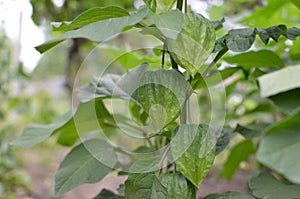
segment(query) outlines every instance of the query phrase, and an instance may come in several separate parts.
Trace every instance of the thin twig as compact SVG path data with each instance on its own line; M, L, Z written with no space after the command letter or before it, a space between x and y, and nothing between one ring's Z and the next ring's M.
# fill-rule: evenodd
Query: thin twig
M166 48L166 43L163 44L162 57L162 66L161 64L162 69L164 69L165 57L165 53L167 46Z

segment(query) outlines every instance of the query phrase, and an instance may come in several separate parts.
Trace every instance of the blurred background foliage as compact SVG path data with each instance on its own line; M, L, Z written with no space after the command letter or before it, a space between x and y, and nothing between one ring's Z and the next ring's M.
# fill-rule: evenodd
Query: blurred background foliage
M17 137L26 124L34 122L43 123L48 123L71 108L70 99L76 74L82 61L95 45L84 40L76 39L66 42L43 55L38 65L32 73L26 74L22 69L22 64L17 59L16 55L19 47L6 36L5 31L1 26L0 31L0 102L0 198L16 198L15 192L20 189L30 192L30 178L24 169L30 160L26 159L27 152L11 147L9 143ZM256 80L255 78L275 68L248 68L238 61L231 63L226 62L226 57L230 57L235 54L228 54L220 64L220 68L229 70L224 75L226 90L226 97L225 101L227 114L226 122L229 126L234 127L239 124L248 128L259 128L267 123L271 123L281 118L286 114L276 107L270 100L260 97ZM192 8L202 6L199 12L213 20L220 20L225 16L225 22L222 29L217 32L218 37L222 36L232 28L252 27L263 28L285 23L288 27L300 27L300 10L297 1L285 0L194 0L189 2ZM134 5L139 5L142 1L122 0L97 1L93 0L79 1L30 0L33 9L32 18L35 24L42 28L47 38L55 37L57 33L51 31L50 22L69 21L85 10L96 6L100 7L115 5L130 10L134 10ZM228 148L216 159L217 167L225 162L224 168L219 167L219 174L230 180L236 169L250 169L256 166L253 159L249 158L256 148L257 141L251 144L243 142L242 136L235 136ZM133 31L129 34L124 34L109 42L99 49L99 54L95 52L86 64L92 68L98 68L106 65L115 54L121 54L128 50L142 47L150 43L156 43L150 38L146 37L137 39L137 32ZM271 41L267 46L258 39L250 50L268 49L276 53L286 66L300 63L300 39L293 41L280 37L278 43ZM142 50L137 51L130 55L126 54L112 64L116 67L111 67L112 72L123 73L134 66L129 65L135 60L136 65L145 60L160 65L160 60L155 52ZM204 89L198 96L201 112L202 121L209 120L210 98L208 91ZM55 151L58 146L50 140L38 149L46 151ZM85 83L90 80L95 71L85 67L85 71L81 71L86 79L81 81ZM233 149L245 147L248 152L246 157L240 159ZM237 166L226 166L230 162L235 162ZM233 66L238 66L235 70L227 69ZM103 63L99 63L100 57ZM64 83L66 90L62 87Z

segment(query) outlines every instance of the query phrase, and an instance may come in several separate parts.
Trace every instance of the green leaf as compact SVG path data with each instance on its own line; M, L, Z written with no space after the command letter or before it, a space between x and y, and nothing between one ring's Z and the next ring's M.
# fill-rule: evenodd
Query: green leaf
M289 49L289 55L292 61L299 61L300 59L300 51L299 53L300 45L300 39L293 41L293 47L292 45Z
M282 92L276 95L271 96L269 97L275 105L281 109L284 112L288 114L290 114L296 110L300 107L300 88L298 88L296 89L291 90L284 92Z
M124 197L117 195L114 193L106 189L103 189L97 196L92 199L124 199Z
M111 38L122 32L125 27L130 27L138 23L146 16L148 12L147 8L142 8L132 15L118 18L113 18L105 20L92 23L82 27L76 30L73 30L66 32L59 37L55 39L48 41L45 43L36 47L39 52L42 53L53 47L63 41L67 39L78 38L85 38L97 42L101 42Z
M152 173L144 173L140 174L130 174L128 178L125 182L125 193L126 199L135 199L139 198L156 199L169 199L168 193L166 187L163 186L160 182L156 175Z
M176 40L168 39L167 41L168 49L173 57L177 64L184 68L192 75L199 71L201 67L207 59L212 51L214 47L216 35L215 37L215 31L212 23L206 18L199 14L192 13L188 13L184 15L184 25L182 30L179 34Z
M267 45L270 39L270 37L267 31L265 30L267 29L261 28L256 28L256 31L262 41Z
M300 29L294 27L292 28L288 28L284 25L280 24L280 25L273 26L266 28L257 28L253 29L247 28L230 30L226 35L216 40L213 52L218 52L222 50L223 49L227 48L232 51L236 52L240 52L247 51L253 44L255 40L256 34L258 34L261 40L267 45L270 39L271 38L277 42L280 36L283 36L291 40L296 40L296 38L300 36Z
M202 199L254 199L253 197L249 195L245 195L241 193L235 192L225 192L227 193L217 194L211 194L207 196L204 198Z
M262 173L262 174L252 178L249 182L248 184L251 191L254 196L261 199L293 199L300 198L300 186L298 185L287 185L283 183L278 181L271 175Z
M111 115L106 108L101 99L97 99L86 103L82 103L78 106L76 111L74 114L72 119L68 121L60 128L55 131L60 134L58 138L58 143L65 146L71 146L78 140L80 136L82 136L87 133L91 132L100 128L104 131L107 123L108 125L113 124L113 119Z
M144 0L145 3L150 9L151 10L154 12L156 12L157 4L157 0Z
M13 145L26 148L29 148L45 140L53 134L56 130L60 128L64 125L70 120L72 119L72 112L69 112L64 115L53 122L53 123L45 125L37 124L30 124L26 126L22 133L20 137L12 143Z
M254 29L246 28L242 29L229 30L228 35L225 36L226 42L226 44L229 50L236 52L242 52L247 50L251 47L255 40L255 36L256 36Z
M223 18L220 20L213 21L213 25L216 31L217 30L218 30L223 27L224 21L225 23L225 18Z
M265 30L268 34L270 38L271 38L277 42L280 36L282 35L286 35L287 27L284 25L276 25L278 26L273 26L265 29Z
M82 87L76 90L77 95L81 102L87 102L96 98L102 98L119 97L126 100L130 100L132 94L139 86L141 76L146 72L148 67L148 63L142 63L140 66L132 70L129 70L125 75L121 76L113 74L108 74L98 78L94 78L89 84Z
M148 127L149 132L155 132L159 130L176 119L179 115L189 89L189 85L187 82L179 72L175 70L167 70L147 71L148 63L144 63L136 69L131 70L121 77L116 75L107 75L99 79L95 79L89 84L76 91L81 101L85 102L95 98L104 98L116 96L133 102L141 106L148 115L149 115L150 119Z
M210 129L205 125L180 125L175 136L171 141L171 152L176 164L180 170L181 173L187 178L197 187L201 184L202 181L209 171L214 161L215 155L215 139L212 135L211 129Z
M115 154L112 146L108 144L103 140L92 139L84 142L73 149L71 151L65 158L61 164L55 175L55 194L58 196L69 191L74 188L82 184L87 183L94 183L98 182L104 178L112 169L108 166L114 167L117 162L117 158ZM102 162L109 165L104 165Z
M112 18L115 18L127 16L130 14L127 11L119 7L111 6L108 7L95 7L88 10L84 12L79 15L71 22L64 22L57 24L54 25L53 30L58 31L67 31L75 29L89 24L95 22Z
M294 27L292 28L287 29L287 33L286 34L288 35L286 35L288 39L292 40L296 40L298 36L299 38L300 36L300 29Z
M107 98L112 96L115 94L120 94L120 96L129 97L125 94L124 94L118 90L117 83L120 81L121 77L120 75L111 74L107 74L100 78L98 78L94 77L90 83L81 87L77 89L76 90L76 94L82 103L83 102L87 102L93 99L98 98Z
M222 132L220 136L217 138L216 149L216 155L217 155L223 151L227 146L229 143L231 137L232 129L228 127L224 127Z
M132 164L130 165L129 172L132 173L138 173L153 172L158 170L161 169L161 164L162 154L158 154L153 152L147 152L142 154L134 153L136 154L131 154Z
M259 35L262 41L267 45L271 37L274 41L278 42L278 40L280 36L284 36L289 39L292 40L296 40L296 38L300 36L300 29L294 27L292 28L288 28L284 25L281 24L281 25L272 26L268 28L257 28L256 31Z
M300 9L300 2L297 0L290 0L292 3Z
M184 176L178 173L172 174L169 173L165 174L161 174L163 175L159 176L159 179L163 185L167 188L169 196L169 199L195 199L196 197L196 187L193 185L188 181L186 179Z
M280 57L275 53L271 51L267 50L262 50L258 51L252 51L233 56L225 58L223 59L227 62L231 64L236 64L242 67L246 70L249 70L254 67L265 67L280 68L284 66L284 64Z
M189 89L187 82L179 72L175 70L165 70L161 70L153 71L148 71L139 77L140 81L136 89L131 96L139 103L148 114L150 118L150 129L157 131L161 129L173 121L178 117L180 113L186 97L187 93Z
M272 96L276 94L300 87L300 81L299 77L300 71L300 65L296 65L298 66L292 66L286 67L282 69L262 76L258 78L258 80L260 88L260 93L262 97L267 97Z
M152 20L156 26L165 37L175 40L182 29L184 24L184 17L182 12L177 9L176 10L172 10L167 12L162 13L158 15L151 13L149 13L149 16Z
M127 69L131 69L136 67L140 65L140 63L144 62L147 60L142 58L145 58L143 57L138 54L134 52L128 52L128 51L115 48L101 48L101 52L107 57L115 62L115 61L120 63L123 67ZM162 60L157 57L157 63L160 63L161 61ZM117 56L117 60L116 58Z
M168 11L172 8L176 1L177 0L158 0L156 1L160 4L158 5L161 5L164 11Z
M225 37L228 35L226 35L222 37L217 39L215 42L214 48L212 52L212 53L216 53L226 48L227 48L226 43Z
M27 148L31 147L45 140L49 137L54 134L60 134L58 141L61 145L69 146L73 145L78 139L80 135L90 132L99 128L99 124L104 126L106 121L111 121L111 116L100 99L96 99L98 100L93 100L86 103L81 103L73 113L71 111L61 117L52 123L44 125L38 124L31 124L26 127L19 138L13 142L14 145Z
M239 169L239 166L242 161L246 161L250 155L254 153L255 152L255 148L253 142L250 140L244 140L231 149L231 151L224 165L224 169L222 173L222 174L226 179L230 180L231 178L234 174L237 169Z
M230 68L226 68L222 70L214 70L210 72L209 77L208 75L205 79L205 81L201 81L199 85L198 84L197 89L204 88L206 88L208 84L209 85L211 86L219 84L225 80L227 78L231 76L242 68L239 67L232 67ZM190 83L193 85L196 81L197 82L199 78L202 78L200 73L196 73L196 74L193 79L192 78Z
M266 128L267 125L265 124L251 124L246 126L242 126L238 124L237 125L234 131L237 132L243 136L247 139L251 139L259 136L262 135L263 129Z
M266 134L260 143L259 148L256 155L259 162L283 175L291 181L296 183L300 183L300 170L299 172L300 164L299 154L300 146L300 136L299 132L300 126L300 111L299 109L293 113L293 114L274 124L266 130L265 134Z

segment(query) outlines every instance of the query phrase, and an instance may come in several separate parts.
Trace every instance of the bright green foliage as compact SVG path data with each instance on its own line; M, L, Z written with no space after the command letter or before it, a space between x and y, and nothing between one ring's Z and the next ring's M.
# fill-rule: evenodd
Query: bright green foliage
M293 185L285 184L276 180L272 175L263 173L253 178L249 181L249 183L248 184L252 194L257 198L262 199L292 199L299 198L300 196L300 186L298 185Z
M266 130L265 135L261 142L257 153L257 157L258 161L278 172L285 176L289 180L296 183L300 183L300 173L299 169L300 165L299 155L300 145L300 136L299 132L300 124L300 111L298 110L293 114L278 122L273 125Z
M163 9L167 11L170 10L176 1L177 0L157 0L159 4L163 7Z
M269 97L274 103L277 106L284 112L289 114L296 110L300 105L299 99L300 95L300 90L299 92L300 85L300 81L298 77L300 72L300 65L290 66L285 68L262 76L258 78L258 80L260 87L261 96L265 97Z
M92 8L84 12L74 19L71 23L65 22L63 22L59 24L55 24L53 30L60 31L67 31L75 29L91 23L95 22L112 18L115 18L127 16L130 14L127 11L121 8L112 6L110 7L103 7L105 8L98 7Z
M125 69L132 69L138 67L141 63L146 62L150 64L148 65L155 64L160 64L161 62L161 58L156 56L146 56L141 53L135 52L128 52L125 50L123 50L115 48L103 48L105 47L101 48L101 52L105 54L105 57L107 57L111 58L122 65ZM117 57L117 60L114 59ZM161 54L160 52L159 55Z
M155 174L151 173L146 173L142 174L130 174L128 178L125 183L125 198L128 199L144 198L155 199L169 199L167 188L161 184L161 183Z
M184 17L182 13L178 10L170 10L172 11L162 13L158 15L154 14L150 14L149 18L150 17L156 26L160 31L166 38L174 39L175 40L182 29L184 24Z
M43 141L53 134L56 129L58 129L65 124L71 119L72 115L71 113L67 113L52 123L48 125L32 124L27 126L19 138L13 142L14 145L27 148L31 147Z
M213 139L216 139L209 134L211 129L210 129L205 125L180 125L175 136L172 140L171 144L171 148L172 154L176 164L180 170L181 173L187 178L197 187L198 187L210 169L214 161L215 155L215 148Z
M134 102L141 106L148 114L152 121L152 128L157 130L162 128L174 120L178 117L185 99L187 92L189 88L188 85L182 76L177 71L173 70L165 71L167 70L150 71L146 71L148 64L143 64L139 67L130 71L121 77L116 75L107 75L98 80L94 79L90 84L79 89L77 93L82 102L88 101L94 98L105 98L113 96L117 96Z
M152 10L154 12L156 12L157 6L157 0L144 0L144 1L151 11Z
M238 55L225 58L223 59L227 62L231 64L236 64L246 70L250 70L251 68L258 67L263 67L280 68L284 66L283 62L277 54L271 51L266 50L263 50L259 51L252 51L244 53Z
M176 40L170 39L167 40L168 50L170 51L171 55L174 59L180 66L184 68L192 75L199 71L199 70L207 59L213 49L214 44L215 40L215 31L213 26L211 22L207 19L202 16L203 15L192 13L187 13L184 17L184 25L182 30L178 36Z
M144 0L146 5L132 12L118 7L94 7L82 13L71 22L63 22L53 29L65 32L61 36L36 47L38 51L44 52L61 42L68 39L82 38L100 43L108 40L134 27L143 35L152 36L158 43L149 57L145 50L140 54L115 48L108 45L102 49L104 55L111 58L118 57L115 61L123 67L121 71L129 70L124 75L110 73L93 79L90 83L76 90L80 102L77 108L50 124L44 125L28 125L14 144L23 147L30 147L43 141L52 135L57 134L59 143L70 147L86 136L89 140L80 142L66 157L61 164L55 176L55 194L60 195L84 183L94 183L99 181L116 167L129 176L124 185L121 185L120 196L106 190L99 193L94 199L108 198L145 199L194 199L198 188L212 166L216 155L225 149L236 131L246 138L231 149L222 174L228 179L232 177L242 161L246 161L251 154L256 154L257 160L267 167L280 174L293 183L300 183L299 163L300 138L299 134L300 124L299 98L300 94L299 70L297 40L300 35L300 29L280 20L271 21L265 18L276 19L284 14L297 9L298 3L292 0L288 1L269 0L264 8L255 8L253 13L242 20L250 27L227 30L218 31L223 28L224 19L213 22L187 8L183 13L184 0ZM205 199L299 198L298 185L287 185L277 181L271 177L263 174L250 180L249 186L254 197L235 192L208 195ZM98 138L110 138L123 131L131 135L125 139L144 139L144 143L125 152L121 146L113 145ZM224 121L224 127L209 123L206 119L218 115L218 103L227 105L228 113ZM127 113L122 113L124 106L118 113L114 113L106 99L123 101L129 105ZM242 0L224 1L226 5L248 6L248 11L259 2ZM225 90L214 92L220 85L224 85ZM222 58L228 51L235 52ZM241 124L234 129L230 128L234 124ZM178 9L172 9L176 2ZM217 39L215 35L225 35ZM219 100L209 100L217 96ZM226 101L221 95L229 97ZM226 62L217 63L221 59ZM227 64L238 65L232 67ZM276 121L279 116L282 120Z
M113 148L103 140L97 140L95 139L86 141L76 147L69 153L61 164L55 175L55 194L60 195L84 183L94 183L99 181L105 177L112 169L116 163L116 157L114 153ZM101 161L106 158L105 166Z
M144 0L144 1L152 11L157 12L159 12L164 11L162 12L169 11L171 9L176 1L177 0Z
M280 93L269 97L275 105L281 109L284 112L288 114L290 114L296 110L300 107L300 100L299 102L300 96L300 88L296 88L298 89L293 89L288 91L282 92Z
M296 0L290 0L290 1L300 9L300 2Z
M98 100L94 100L86 103L82 103L73 114L70 112L64 115L52 123L47 125L33 124L27 126L24 130L19 138L13 142L14 145L28 148L33 146L43 141L53 134L57 133L60 134L58 141L61 145L71 146L76 142L80 135L90 132L99 128L99 123L104 125L105 121L110 121L111 117L104 106L102 102Z
M72 30L64 33L59 38L52 40L49 41L35 48L38 50L38 51L42 53L58 44L67 39L76 38L85 38L93 41L100 42L104 41L122 32L122 31L125 27L129 27L134 25L138 23L147 15L147 11L149 11L145 8L140 9L137 13L127 16L116 18L111 18L106 20L94 22L80 28L76 30Z
M189 88L188 85L182 76L175 70L159 70L157 71L148 71L143 74L140 78L140 82L137 84L141 86L136 89L132 95L132 98L138 102L148 114L151 120L153 129L157 131L161 129L176 119L181 111L183 105Z
M291 3L291 0L268 0L266 5L264 6L256 6L256 7L252 13L248 16L241 19L241 22L249 26L260 27L265 27L281 23L281 24L285 24L288 26L295 26L295 21L291 18L295 18L295 16L299 15L299 10L296 6ZM284 13L285 13L287 12L289 13L289 17L283 17Z
M255 148L253 142L250 140L244 140L231 149L230 153L224 165L224 169L222 173L222 174L226 179L230 180L232 176L233 176L235 172L239 167L240 163L247 160L249 156L255 152Z
M196 187L195 187L192 185L190 183L183 175L179 174L174 174L169 173L165 174L162 174L159 178L162 184L167 188L169 196L169 199L174 199L191 198L195 198L196 194Z
M283 92L300 87L300 81L299 77L300 71L300 66L290 66L272 73L267 74L258 78L259 83L260 87L261 96L263 97L267 97Z

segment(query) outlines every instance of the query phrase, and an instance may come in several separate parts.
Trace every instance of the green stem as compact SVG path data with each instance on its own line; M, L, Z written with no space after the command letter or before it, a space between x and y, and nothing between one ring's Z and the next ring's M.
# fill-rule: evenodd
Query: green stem
M187 118L187 105L188 99L189 99L193 92L198 86L201 82L211 70L215 65L216 63L228 50L226 47L219 52L215 58L209 65L200 77L195 83L192 87L188 92L182 107L180 118L180 123L182 124L186 124Z
M170 53L170 56L172 68L178 71L180 71L178 69L178 65L177 64L171 55Z
M228 50L226 47L219 52L215 58L209 65L200 77L195 83L190 90L191 91L188 91L187 95L183 104L182 111L181 109L180 122L182 124L186 124L187 118L187 103L189 99L193 92L201 82L211 70L215 65L216 63Z
M165 52L167 48L167 47L166 43L163 44L162 57L162 67L161 65L162 69L164 69L165 57Z
M176 8L182 11L183 5L183 1L185 0L177 0L177 7Z
M154 36L160 40L164 43L166 42L166 38L160 33L156 31L152 28L147 26L147 25L142 22L139 23L134 26L134 27L142 29L143 31Z
M184 103L183 102L180 118L180 124L186 124L187 116L187 103L188 97L186 97Z
M192 87L192 88L189 93L189 95L188 96L189 98L193 91L194 90L198 87L201 82L211 70L219 60L228 50L228 48L225 48L220 51L219 51L217 55L214 59L209 65L198 80L195 83Z
M153 148L154 150L154 146L153 143L152 143L150 138L148 137L146 137L148 136L144 134L144 138L148 141L147 142L152 150Z
M184 11L186 14L187 12L187 1L189 0L185 0Z

